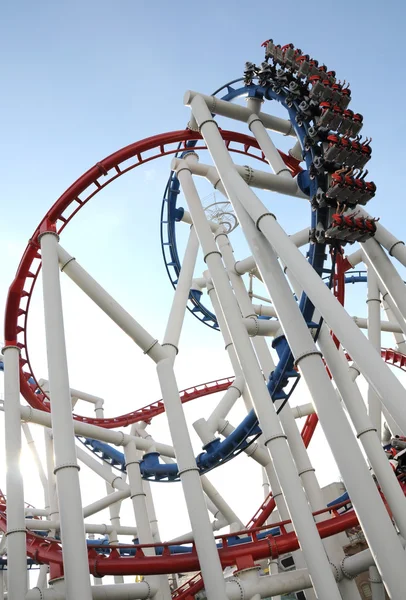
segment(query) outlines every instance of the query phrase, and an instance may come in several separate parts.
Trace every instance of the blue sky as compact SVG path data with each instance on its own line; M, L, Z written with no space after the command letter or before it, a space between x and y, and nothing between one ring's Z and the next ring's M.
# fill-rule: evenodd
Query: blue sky
M282 44L291 42L337 71L338 77L350 81L353 100L350 107L364 115L364 134L373 137L370 176L378 185L377 197L369 204L369 211L400 237L404 235L404 106L404 3L399 0L384 3L361 1L268 3L253 5L246 2L181 2L105 1L34 2L26 0L3 6L0 47L3 59L0 109L3 116L0 189L2 256L0 278L0 314L4 307L6 292L28 239L47 209L70 184L99 159L132 142L161 132L185 128L190 110L183 106L182 97L187 88L209 92L242 74L245 60L262 61L263 52L259 45L269 37ZM162 337L172 294L160 256L159 217L161 199L171 159L163 159L140 170L86 207L60 240L153 334ZM75 388L95 384L94 393L116 395L118 384L124 411L160 397L156 379L152 385L153 367L140 367L138 354L133 356L127 342L118 340L110 326L68 283L64 284L67 295L66 312L68 347ZM177 370L180 388L231 373L225 358L220 360L221 338L186 315L185 353ZM290 233L308 225L306 207L284 198L277 203L277 214ZM40 299L33 306L31 352L40 376L46 371ZM128 383L136 374L141 397L133 398L134 390ZM216 346L215 360L209 361L203 350ZM105 381L105 360L109 360L112 382ZM90 368L82 368L91 349ZM359 316L365 316L365 304L360 304ZM121 392L131 387L131 398Z

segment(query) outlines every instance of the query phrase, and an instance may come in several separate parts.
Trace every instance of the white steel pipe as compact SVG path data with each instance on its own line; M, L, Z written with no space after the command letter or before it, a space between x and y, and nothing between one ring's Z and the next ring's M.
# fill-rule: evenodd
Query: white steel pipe
M231 510L208 479L203 474L200 478L202 488L205 494L205 499L207 510L212 513L215 518L224 518L219 507L221 506L223 509L225 505L226 507L225 512L230 511L237 521L241 523L238 518ZM163 456L163 461L167 464L172 464L175 462L171 459ZM229 520L232 522L232 519ZM213 498L213 502L211 498Z
M35 443L31 434L30 429L27 423L22 423L21 426L29 448L35 463L44 493L44 498L46 507L49 503L48 496L48 481L38 452Z
M194 534L196 548L207 594L209 600L221 600L226 598L224 578L209 518L201 485L199 472L192 447L173 369L172 360L168 358L157 363L157 370L170 431L176 453L180 477L191 524Z
M21 434L19 405L20 401L20 388L19 367L20 349L16 346L9 346L3 348L4 356L5 431L6 465L7 463L6 481L7 496L6 500L7 514L7 531L8 585L10 596L16 599L24 598L27 590L25 572L27 567L26 556L25 516L24 509L24 487L20 464L21 452Z
M84 437L98 440L118 446L126 444L133 439L140 450L149 451L153 445L160 454L175 458L175 453L173 447L168 445L157 442L153 443L147 439L132 436L120 430L113 430L74 420L74 427L75 435L79 435ZM33 422L46 427L51 427L51 415L43 411L35 409L29 406L24 406L20 405L20 409L21 419L28 422ZM4 410L4 405L0 402L0 410Z
M270 458L269 453L264 447L257 442L253 442L248 448L244 449L244 453L248 456L252 458L259 464L263 467L267 467L270 462ZM221 436L227 437L232 434L235 429L232 424L228 421L221 419L219 422L218 430Z
M245 325L248 333L251 338L254 338L258 336L274 337L280 330L280 322L273 320L260 320L254 314L249 317L242 319ZM253 308L251 312L254 312Z
M272 173L253 168L247 165L243 166L237 165L236 168L238 172L243 178L248 183L253 187L299 198L308 199L308 196L301 191L296 178L291 178L291 173L276 150L277 154L280 159L283 166L284 170L288 171L288 178L282 177ZM213 184L216 190L222 191L220 184L219 186L220 179L216 169L211 165L197 163L192 166L191 171L195 175L209 179ZM175 159L173 163L176 169L177 161L183 159Z
M80 399L89 403L96 405L95 410L103 409L102 408L104 404L104 399L100 397L78 390L74 388L70 388L70 393L73 398ZM44 379L39 379L38 384L43 390L45 392L49 392L49 384L48 380Z
M127 490L123 490L117 491L110 493L102 498L88 505L83 508L83 512L84 518L88 517L97 513L113 504L129 497L130 495L130 489L128 488Z
M236 262L234 266L235 272L241 275L248 272L252 271L256 269L256 265L254 257L250 256L245 259ZM309 227L299 231L289 237L294 244L299 248L306 244L309 240Z
M121 523L120 515L121 503L117 502L109 505L109 514L111 527L109 532L107 532L108 537L110 545L118 545L119 541L118 536L120 535ZM124 583L124 576L115 574L114 577L114 583L119 584ZM106 480L105 484L105 488L108 494L115 493L113 488ZM105 462L103 465L104 470L108 473L112 473L112 467ZM136 530L132 537L136 537L138 532Z
M258 305L254 304L253 306L256 314L260 316L266 316L270 317L277 318L277 314L275 309L273 306L265 305Z
M120 535L136 537L138 532L137 527L133 526L125 526L121 525L119 526L109 525L102 523L86 523L84 525L86 533L92 534L109 535L114 532ZM48 531L53 530L59 531L60 527L60 522L55 520L33 519L25 519L25 528L29 530Z
M401 313L399 309L391 297L388 291L385 290L385 288L380 286L381 296L382 294L382 300L383 304L386 303L390 310L394 321L397 322L401 330L402 330L403 336L406 336L406 321Z
M88 467L95 473L110 484L112 488L122 491L126 491L129 489L129 485L123 481L122 477L118 473L114 473L110 470L105 469L104 463L100 462L90 455L81 447L77 446L76 449L77 458L84 464Z
M58 492L65 577L68 600L75 600L79 597L87 600L91 599L90 582L79 480L78 467L75 450L75 443L64 331L62 304L59 276L58 254L57 250L59 237L53 232L46 232L40 235L40 241L42 260L42 273L47 355L51 398L51 411L55 458L55 468Z
M201 97L205 102L210 112L216 114L246 123L253 112L250 108L229 102L221 100L212 96L205 95L194 91L188 90L184 96L184 105L191 105L192 101L195 97ZM259 116L262 122L267 129L280 133L286 136L296 137L294 129L290 121L272 116L266 113L260 112Z
M327 438L368 540L387 578L392 573L386 550L382 551L382 534L388 535L387 544L391 543L395 552L399 552L399 542L392 528L386 510L370 477L368 469L356 443L347 420L337 400L320 356L316 350L310 332L300 313L296 302L292 296L287 282L278 264L276 257L271 248L256 232L252 221L251 230L245 228L245 235L253 250L257 250L256 259L264 280L276 309L290 347L296 359L300 359L299 366L315 404L320 421ZM394 590L399 584L397 578L393 577L390 584ZM400 565L405 559L401 550L398 560ZM242 220L240 211L239 219L243 228L249 224ZM346 443L341 443L344 438ZM378 520L381 525L377 526Z
M308 403L303 405L299 405L292 407L292 412L295 418L296 419L304 417L314 413L315 412L314 407L312 403Z
M220 307L220 304L208 271L207 272L207 289L217 320L221 332L224 340L225 347L233 369L236 376L243 376L241 366L237 356L233 341L230 335L226 321ZM248 413L253 407L252 401L249 388L245 385L242 391L242 396L247 412Z
M363 249L370 263L376 272L379 279L382 285L387 291L399 310L403 318L406 319L406 288L404 283L398 272L397 272L389 258L382 248L373 237L363 243Z
M144 354L146 354L156 362L167 356L166 352L155 338L154 338L111 296L77 263L75 258L71 256L59 245L57 249L61 270L67 274L71 280L75 282L78 286L85 293L143 350Z
M255 354L249 342L248 334L242 322L240 310L230 287L228 278L223 266L220 253L217 249L186 161L177 172L196 230L217 294L221 303L221 309L228 325L239 360L245 376L247 385L250 390L266 440L265 444L269 447L276 469L292 518L293 523L300 540L303 551L314 582L314 586L319 595L339 600L340 595L328 566L328 561L309 508L299 481L295 467L290 455L285 436L281 428L262 376Z
M357 386L351 380L346 358L342 350L337 350L331 337L327 327L322 327L319 336L319 344L331 372L336 383L341 396L356 430L356 434L363 447L394 516L399 529L403 536L406 529L406 501L405 497L382 448L375 426L368 415L362 396ZM378 513L370 514L376 524L377 536L384 535L383 525L378 528L377 522ZM359 491L364 492L364 503L372 500L359 483ZM358 473L354 469L354 475L358 478ZM349 488L350 497L355 502ZM364 532L368 538L368 531ZM370 506L371 512L374 507Z
M301 143L298 139L295 144L288 152L288 154L297 160L302 161L303 159L303 152L302 148Z
M215 239L227 270L228 275L248 331L250 337L256 338L256 336L270 335L274 336L280 328L279 324L275 322L259 320L256 315L244 283L241 276L236 273L234 269L235 261L233 250L227 234L223 231L215 236ZM275 367L266 342L264 339L253 339L252 343L265 378L268 378Z
M141 453L137 450L134 442L131 442L124 447L126 466L131 493L134 515L136 521L138 533L138 540L140 544L153 544L154 542L146 502L146 495L143 486L140 467ZM164 575L147 577L147 580L159 587L155 596L156 600L170 600L170 592L168 578ZM155 555L155 549L152 547L143 549L146 556L151 556Z
M385 600L386 598L385 589L381 578L379 572L375 566L371 566L369 569L369 580L371 587L372 596L372 600Z
M201 478L202 482L202 487L205 493L211 501L217 508L228 524L238 523L238 527L243 529L244 525L241 520L224 499L218 491L206 476L202 474Z
M161 541L158 524L158 521L156 513L152 494L151 489L151 483L147 480L143 480L143 488L146 495L145 499L146 499L147 508L150 525L154 541L159 542ZM136 423L131 426L131 434L135 436L141 436L143 433L146 437L148 436L152 439L146 431L146 422L139 422L141 423Z
M346 256L346 259L354 269L357 265L363 262L363 253L362 248L360 248L354 252L350 255Z
M244 198L244 205L251 217L273 246L276 251L310 299L362 370L364 375L381 397L387 409L403 431L406 432L406 411L404 411L404 389L396 377L382 361L363 334L359 330L356 325L305 258L297 249L277 222L275 218L234 170L234 166L222 139L215 122L211 117L203 100L197 96L193 101L193 112L198 115L198 123L203 123L202 132L206 142L209 146L225 187L232 187L232 192Z
M214 434L216 430L220 419L224 419L241 395L245 384L244 380L242 376L238 376L229 387L211 414L207 419L207 425Z
M64 568L68 600L77 598L79 594L86 600L91 599L90 584L87 560L87 551L83 521L78 469L75 450L73 420L72 416L63 321L62 302L60 287L57 247L59 238L54 232L44 232L40 237L42 260L42 272L46 338L50 391L52 399L51 413L55 460L55 472L57 484L61 527L61 536L63 543Z
M268 163L276 175L288 179L292 179L292 174L284 162L272 140L269 136L259 114L251 114L247 121L249 128L254 135Z
M270 253L275 266L274 273L280 273L278 284L287 289L286 304L280 306L286 314L284 326L285 336L289 325L288 341L296 358L300 357L301 368L306 374L305 378L315 402L319 398L320 412L324 414L323 428L329 427L328 437L334 455L343 473L347 472L348 488L353 488L357 501L353 500L358 510L363 512L363 521L368 524L369 533L374 536L376 528L367 512L363 510L364 502L356 488L359 484L359 476L371 492L383 523L388 519L352 434L344 414L335 400L337 422L335 424L331 414L325 414L326 403L320 388L324 387L324 396L335 398L331 385L319 356L312 349L314 345L309 331L300 314L297 323L299 330L293 330L291 319L293 313L299 309L291 294L286 281L272 252ZM233 205L236 197L241 200L257 226L273 244L277 252L319 310L321 294L329 298L324 303L329 310L329 315L323 315L331 327L331 320L338 321L339 307L346 318L347 315L316 273L294 246L276 222L275 217L268 212L260 201L234 170L233 164L215 123L201 98L197 97L192 101L192 109L228 194ZM343 431L347 431L349 444L356 458L345 457L349 448L343 448L338 435L337 421L342 423ZM385 576L388 581L391 571L387 558L377 546L377 540L374 540L374 550L379 556L381 569L384 565ZM349 335L345 341L339 327L334 325L333 329L355 358L354 339L349 342ZM352 320L348 318L357 333L352 336L360 336L371 354L368 342ZM400 579L391 576L390 589L399 591ZM398 418L406 423L406 414L401 415L399 406L395 404L394 408ZM356 482L351 465L355 459L358 465ZM272 299L275 292L280 292L279 286L268 290ZM380 358L376 356L380 371L383 365ZM399 555L399 564L404 564L403 556ZM391 526L387 525L387 532L390 538ZM286 308L290 303L291 309L286 313ZM316 298L315 292L316 286L319 291ZM366 357L360 357L364 364ZM309 289L312 278L311 295ZM294 340L296 348L291 347ZM301 265L299 257L304 260ZM301 347L298 342L304 342ZM372 348L372 354L377 352Z
M388 302L386 301L388 296L386 292L384 293L386 294L385 299L382 295L382 307L385 315L388 321L386 322L395 323L399 329L399 331L393 330L393 336L396 344L396 348L401 352L406 352L406 340L403 334L404 329L406 332L406 327L402 327L399 323L399 320L404 321L399 313L397 320L395 317L393 312L389 306Z
M313 511L321 510L325 505L321 491L315 475L315 471L311 464L302 439L295 423L293 415L288 404L280 413L279 416L285 433L289 442L289 446L311 507ZM275 275L279 274L285 285L285 294L289 295L291 301L297 306L292 297L287 283L281 272L276 258L271 248L262 249L256 240L258 236L250 219L238 202L235 207L243 230L262 274L263 279L269 291L273 289L275 295L279 294L278 302L284 303L282 286L280 291L274 289L277 285ZM322 541L330 559L334 563L341 561L344 555L336 540L331 539ZM359 597L354 583L345 582L338 585L346 598L355 600ZM275 273L269 272L263 266L267 258L273 259ZM273 363L267 348L268 362ZM281 405L281 401L274 403L277 407ZM272 297L275 307L276 300Z
M54 451L53 438L51 429L44 429L44 434L45 450L48 480L49 516L51 520L59 520L59 512L58 495L57 491L55 470ZM50 531L50 535L55 535L55 531Z
M389 231L378 221L376 224L377 229L374 238L388 251L389 255L394 257L404 266L406 266L406 250L405 243L397 238ZM370 217L366 210L359 206L357 208L362 216Z
M323 509L325 505L321 491L315 475L315 471L311 464L289 404L287 405L279 415L280 420L285 433L300 477L301 477L306 494L313 512ZM233 267L235 263L233 252L228 237L225 233L219 233L215 237L224 262L241 311L243 315L250 315L251 320L254 316L253 308L244 284L240 276L235 273ZM253 345L264 374L268 377L275 367L274 363L265 340L261 339L253 339ZM325 540L323 543L327 550L330 558L333 562L339 562L344 556L336 540ZM274 322L278 330L280 329L280 325ZM274 404L279 408L281 401ZM354 588L353 583L346 586Z
M381 349L381 331L380 308L380 296L377 276L369 262L367 265L367 275L368 295L367 299L368 311L368 337L370 342L380 355ZM368 390L368 414L373 425L375 427L379 437L381 437L382 422L381 413L381 402L373 387L369 383Z
M156 588L146 582L130 583L115 585L92 586L91 591L93 600L146 600L153 597L156 592ZM26 600L64 600L68 598L62 589L58 591L55 587L41 590L37 588L31 589L25 597Z
M199 245L196 234L192 225L190 232L174 296L170 312L164 337L163 346L169 346L175 349L178 354L178 345L192 282L194 270L196 262Z
M398 323L394 319L390 321L377 321L380 331L386 332L397 333L402 333L402 329ZM351 317L360 329L368 329L368 319L356 316Z

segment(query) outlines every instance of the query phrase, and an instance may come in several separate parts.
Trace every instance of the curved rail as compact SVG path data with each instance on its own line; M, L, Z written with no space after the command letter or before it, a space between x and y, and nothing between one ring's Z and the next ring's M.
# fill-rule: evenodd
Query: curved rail
M193 540L189 546L184 547L184 553L179 552L179 546L167 543L140 545L101 546L103 553L108 552L108 556L98 553L96 545L88 549L90 574L98 577L108 575L148 575L195 571L200 567ZM248 531L244 530L230 534L215 536L220 544L219 555L223 568L237 564L251 566L255 561L271 557L275 558L300 548L295 532L286 533L286 526L291 521L284 521L273 525L281 530L281 535L267 535L262 539L258 537L264 528L259 528ZM27 555L38 563L51 565L51 578L61 576L63 563L61 543L54 539L36 535L27 531ZM355 512L351 510L343 514L339 514L338 510L349 503L347 501L318 511L315 515L330 512L334 516L316 524L322 539L339 533L357 525L358 521ZM7 522L4 504L0 508L0 529L6 532ZM153 547L158 554L150 557L144 553L144 549ZM120 553L126 549L136 556L125 556ZM240 536L247 536L241 541Z

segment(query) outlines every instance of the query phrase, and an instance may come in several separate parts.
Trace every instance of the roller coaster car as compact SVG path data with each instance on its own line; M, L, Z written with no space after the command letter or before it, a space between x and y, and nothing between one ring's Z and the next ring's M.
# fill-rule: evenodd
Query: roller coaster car
M259 85L265 87L269 85L271 81L275 74L275 68L270 64L266 62L262 62L261 65L260 69L257 71L258 75L258 79Z
M368 172L363 173L359 172L358 176L354 177L351 170L342 169L331 174L330 185L325 195L327 200L337 200L337 202L352 205L360 204L365 205L375 194L376 190L376 186L374 182L365 182L364 179Z
M310 69L309 61L311 56L307 55L302 55L298 57L297 58L294 66L297 70L298 77L307 77L309 73Z
M244 81L245 85L251 85L252 83L253 78L256 76L257 72L257 68L254 63L250 62L246 62L245 64L244 75Z
M355 241L362 242L374 236L376 229L375 219L359 217L356 217L356 214L345 215L337 214L338 213L332 215L332 221L325 233L326 240L333 239L345 242L354 243Z
M289 67L292 67L295 55L295 51L294 46L293 44L288 44L282 47L283 59L284 64Z
M342 109L338 106L326 101L320 103L320 115L317 122L317 126L328 128L339 131L339 129L343 120L343 113Z

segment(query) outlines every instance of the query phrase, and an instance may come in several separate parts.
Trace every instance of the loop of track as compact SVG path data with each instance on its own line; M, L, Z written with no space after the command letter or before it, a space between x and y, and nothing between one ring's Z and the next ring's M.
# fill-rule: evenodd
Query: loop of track
M97 163L68 188L47 213L35 231L27 246L8 294L5 313L5 345L18 345L21 350L20 375L21 393L29 404L34 408L50 412L49 397L41 390L31 366L27 343L27 323L30 304L33 292L41 267L41 258L38 237L41 231L54 227L59 235L71 220L86 203L109 184L131 170L152 160L178 152L180 143L186 148L187 142L198 140L197 150L207 149L199 133L188 130L181 130L150 137L125 147ZM265 162L264 157L255 139L244 134L223 130L222 135L229 150ZM126 415L112 419L89 418L74 414L76 420L109 428L130 424L135 415L130 416Z

